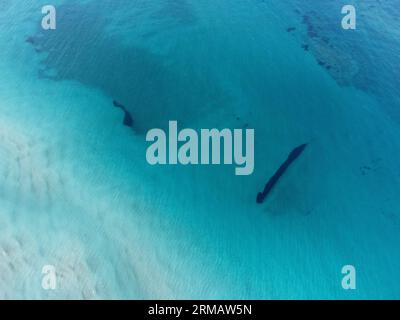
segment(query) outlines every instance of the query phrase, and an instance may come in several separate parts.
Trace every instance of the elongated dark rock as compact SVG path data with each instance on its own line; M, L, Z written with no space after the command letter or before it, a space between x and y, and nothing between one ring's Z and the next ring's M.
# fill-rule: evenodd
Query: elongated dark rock
M264 202L265 199L280 178L294 161L299 157L304 150L306 148L307 144L303 144L292 150L288 157L275 173L269 180L264 189L263 192L259 192L257 195L256 202L260 204Z
M133 125L133 118L129 112L125 107L124 105L115 100L113 100L113 104L114 106L123 110L124 114L124 118L123 123L125 126L132 127Z

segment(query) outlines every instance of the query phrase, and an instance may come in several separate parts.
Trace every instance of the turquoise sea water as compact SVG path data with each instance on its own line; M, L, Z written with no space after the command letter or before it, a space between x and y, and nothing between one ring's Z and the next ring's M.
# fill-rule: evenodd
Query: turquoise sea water
M89 299L103 298L268 299L315 299L400 298L400 165L400 42L398 1L353 1L357 8L357 31L340 29L341 8L347 1L176 0L52 1L57 9L57 30L45 31L40 28L42 1L0 1L0 298L66 298ZM232 166L150 166L146 161L145 131L155 127L166 128L169 120L178 120L180 128L255 128L255 172L249 176L235 176ZM284 175L263 205L256 205L256 195L294 147L305 142L309 144L305 152ZM350 264L357 269L357 290L342 290L341 267ZM54 265L57 271L57 290L47 291L41 287L43 265ZM133 129L122 125L123 113L113 106L113 99L123 103L135 119Z

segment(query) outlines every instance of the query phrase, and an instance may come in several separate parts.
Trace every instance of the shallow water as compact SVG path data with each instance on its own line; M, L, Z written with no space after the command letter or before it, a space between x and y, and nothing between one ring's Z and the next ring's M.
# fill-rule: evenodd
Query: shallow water
M43 31L40 27L40 3L34 1L24 4L1 0L0 21L0 205L0 298L225 298L279 299L296 298L399 298L400 234L399 101L399 43L397 1L363 1L360 5L357 31L340 30L340 1L317 2L240 0L235 2L222 0L92 1L56 1L58 20L57 31ZM255 170L252 176L235 176L233 166L169 166L153 167L147 164L145 132L154 127L166 128L169 120L178 120L180 128L255 128ZM262 206L256 204L256 195L294 147L302 143L309 143L305 152L284 175ZM357 268L357 290L342 290L340 269L349 263ZM57 272L57 290L47 291L41 288L42 268L46 264L55 265ZM113 106L113 100L121 102L135 119L132 129L123 125L123 112Z

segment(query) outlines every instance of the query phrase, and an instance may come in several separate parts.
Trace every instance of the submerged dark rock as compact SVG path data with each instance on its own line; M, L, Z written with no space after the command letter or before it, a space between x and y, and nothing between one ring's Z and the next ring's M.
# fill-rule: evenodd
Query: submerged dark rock
M124 113L124 118L123 123L125 126L132 127L134 122L132 115L129 112L124 105L119 102L115 100L113 100L113 105L118 108L122 110Z
M302 47L305 51L308 51L309 49L309 45L307 44L303 44Z
M307 144L302 144L292 150L288 157L275 173L269 180L265 186L264 190L263 191L258 193L257 195L256 202L260 204L264 202L265 199L270 192L273 188L280 178L294 161L299 157L304 150L306 148Z
M294 27L289 27L285 30L289 33L296 30L296 28Z
M113 100L113 105L118 108L125 109L125 106L119 102L115 100Z

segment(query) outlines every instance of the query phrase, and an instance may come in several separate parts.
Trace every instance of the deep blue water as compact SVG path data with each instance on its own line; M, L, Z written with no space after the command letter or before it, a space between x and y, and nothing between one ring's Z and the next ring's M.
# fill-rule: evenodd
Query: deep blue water
M400 76L400 42L398 1L352 1L357 9L357 30L341 29L341 8L347 1L173 0L56 1L57 30L43 31L40 26L42 2L36 1L22 3L0 0L0 298L124 298L317 299L400 298L400 206L398 202L400 187ZM255 128L255 172L249 176L234 176L232 166L150 166L145 160L145 133L152 128L167 128L169 120L177 120L181 128ZM256 204L255 197L293 148L303 143L309 143L304 154L286 171L263 205ZM52 292L41 289L42 265L55 265L59 287ZM343 290L341 268L349 263L357 269L357 290ZM114 106L113 101L121 103L134 121L131 128L123 124L124 111Z

